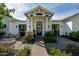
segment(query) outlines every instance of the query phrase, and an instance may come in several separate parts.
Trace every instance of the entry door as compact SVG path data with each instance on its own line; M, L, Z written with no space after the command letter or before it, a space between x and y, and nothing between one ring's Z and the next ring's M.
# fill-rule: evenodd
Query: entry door
M25 34L26 28L26 24L19 24L19 30L20 36L24 36Z
M36 23L37 35L42 35L42 22L38 22Z
M52 31L57 35L59 35L59 24L52 24Z

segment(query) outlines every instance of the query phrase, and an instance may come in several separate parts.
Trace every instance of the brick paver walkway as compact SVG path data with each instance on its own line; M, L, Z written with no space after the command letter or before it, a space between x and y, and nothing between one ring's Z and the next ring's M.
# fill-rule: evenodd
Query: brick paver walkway
M41 38L37 38L32 48L31 52L31 56L48 56L48 54L45 47L43 40Z

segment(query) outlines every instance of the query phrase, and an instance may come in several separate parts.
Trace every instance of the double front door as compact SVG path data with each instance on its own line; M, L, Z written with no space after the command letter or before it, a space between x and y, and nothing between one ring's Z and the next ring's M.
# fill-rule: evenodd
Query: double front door
M52 31L57 35L59 35L59 29L60 31L59 24L52 24Z
M24 36L25 34L26 28L26 24L19 24L19 32L20 36Z
M38 22L37 21L36 26L37 35L40 35L41 37L42 33L42 22Z

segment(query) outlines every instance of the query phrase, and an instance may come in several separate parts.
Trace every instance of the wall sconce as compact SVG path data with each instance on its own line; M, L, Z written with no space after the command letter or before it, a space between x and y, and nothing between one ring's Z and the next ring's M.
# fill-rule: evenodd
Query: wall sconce
M34 15L29 15L32 17Z
M61 27L62 29L62 24Z
M31 26L32 25L29 25L29 29Z
M6 24L4 24L4 28L6 28Z
M47 17L48 17L48 15L44 15Z
M17 24L16 27L17 29Z
M48 24L48 29L50 27Z

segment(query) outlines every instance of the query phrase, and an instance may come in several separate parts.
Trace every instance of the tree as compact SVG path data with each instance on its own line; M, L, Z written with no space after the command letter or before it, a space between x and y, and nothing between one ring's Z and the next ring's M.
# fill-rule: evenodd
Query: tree
M0 29L3 29L4 28L4 24L2 22L2 18L4 17L0 16Z
M0 14L3 15L7 16L12 17L10 14L11 12L14 13L15 9L11 9L7 8L7 7L4 3L0 3ZM4 28L4 24L2 22L3 16L0 16L0 29L3 29Z
M15 9L11 9L7 8L7 7L4 3L0 3L0 14L12 17L10 14L10 13L14 13L15 11Z

